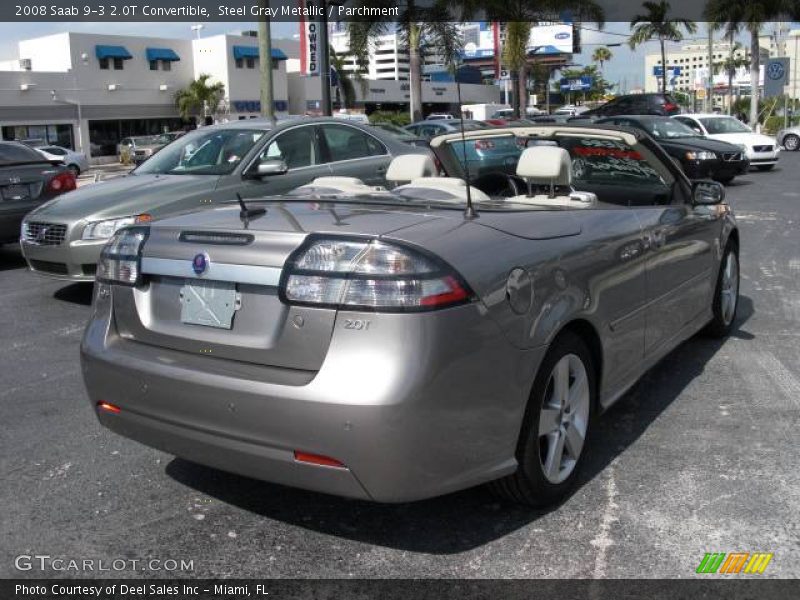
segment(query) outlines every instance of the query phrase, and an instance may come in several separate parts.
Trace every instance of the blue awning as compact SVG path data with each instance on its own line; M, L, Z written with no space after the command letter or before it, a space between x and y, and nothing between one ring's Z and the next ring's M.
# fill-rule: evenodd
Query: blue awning
M146 57L148 61L154 61L158 60L165 61L180 61L181 59L174 50L167 48L146 48Z
M233 55L235 59L254 58L259 58L259 51L257 46L233 46ZM287 60L288 56L281 50L274 47L271 52L272 58L276 60Z
M124 46L96 45L96 55L98 59L118 58L126 60L133 58L132 56Z

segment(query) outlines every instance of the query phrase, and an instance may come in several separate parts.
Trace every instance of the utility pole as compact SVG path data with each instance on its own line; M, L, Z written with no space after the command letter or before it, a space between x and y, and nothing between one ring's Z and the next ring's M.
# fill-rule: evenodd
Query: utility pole
M320 77L322 89L321 90L321 107L324 116L331 116L332 112L330 92L331 87L330 70L330 51L328 35L328 4L327 0L321 0L322 16L320 20L320 28L318 37L320 49Z
M272 63L271 34L270 25L270 18L266 16L266 11L261 10L262 15L258 23L258 40L260 75L260 93L261 115L275 123ZM268 8L269 0L259 0L260 8Z
M712 97L713 89L713 29L710 23L707 23L708 33L708 74L706 82L706 95L704 103L704 111L708 113L712 111L713 107Z

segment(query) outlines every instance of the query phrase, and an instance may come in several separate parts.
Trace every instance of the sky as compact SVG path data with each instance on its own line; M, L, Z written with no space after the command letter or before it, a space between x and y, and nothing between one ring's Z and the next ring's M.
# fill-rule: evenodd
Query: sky
M69 31L80 32L183 38L190 39L196 34L190 29L191 23L182 22L144 23L116 22L106 23L80 22L64 23L39 22L35 23L0 23L0 60L16 58L18 41L25 39ZM627 22L608 22L601 32L589 30L593 25L586 24L582 34L583 53L574 56L573 63L587 65L591 64L591 55L598 44L621 43L620 47L610 47L614 58L604 66L604 76L608 81L617 83L625 90L644 86L644 55L658 50L658 44L653 42L645 44L635 50L631 50L626 43L631 28ZM256 22L208 22L200 34L206 36L258 28ZM297 23L276 22L272 24L273 37L290 38L299 32ZM671 44L677 48L683 44L706 40L706 29L704 24L698 22L698 31L679 44Z

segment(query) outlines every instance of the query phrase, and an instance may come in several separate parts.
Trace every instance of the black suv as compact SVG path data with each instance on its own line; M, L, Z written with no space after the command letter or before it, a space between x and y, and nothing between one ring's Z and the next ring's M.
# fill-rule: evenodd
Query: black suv
M580 114L577 118L594 118L624 115L647 115L670 116L680 114L681 110L674 98L670 94L658 93L648 93L646 94L632 94L619 96L599 107Z

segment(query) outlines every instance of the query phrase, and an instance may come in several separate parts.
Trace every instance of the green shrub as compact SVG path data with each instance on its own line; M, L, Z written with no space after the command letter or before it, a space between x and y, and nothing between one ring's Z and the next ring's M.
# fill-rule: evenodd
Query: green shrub
M390 123L401 127L410 124L410 118L409 113L405 112L385 111L376 111L369 115L369 119L370 123Z

